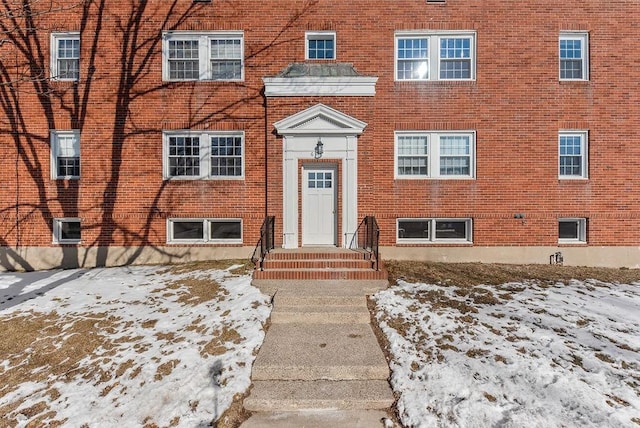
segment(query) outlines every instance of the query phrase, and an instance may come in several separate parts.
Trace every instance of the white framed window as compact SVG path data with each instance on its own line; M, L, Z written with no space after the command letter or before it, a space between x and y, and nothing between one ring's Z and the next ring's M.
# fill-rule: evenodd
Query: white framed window
M558 221L558 243L587 243L587 218L560 218Z
M332 60L336 59L336 32L307 32L305 35L305 43L306 59L317 59Z
M561 131L559 134L558 146L559 160L559 179L584 179L588 178L588 131Z
M52 179L78 179L80 176L80 134L78 130L73 130L69 131L51 131L50 136L51 158L51 175Z
M165 132L163 136L164 144L164 179L244 179L244 132L238 132L174 131L176 132Z
M475 80L476 48L476 34L472 31L457 31L453 32L430 32L426 33L408 32L395 33L395 78L399 81Z
M53 218L53 243L77 243L81 242L81 222L79 218Z
M243 242L243 237L242 232L243 228L241 219L234 218L212 219L181 219L175 218L167 220L167 241L171 243L219 243L238 244Z
M395 178L400 179L433 178L444 179L475 178L475 131L397 131L395 135Z
M163 37L163 80L172 81L205 80L232 81L244 81L244 45L242 32L164 32Z
M80 74L80 32L67 32L65 33L52 33L50 44L50 77L54 80L62 80L75 81L79 80Z
M559 76L560 80L589 80L588 44L588 33L582 32L561 32L559 39Z
M472 220L468 218L459 219L453 218L399 218L397 221L397 243L472 243Z

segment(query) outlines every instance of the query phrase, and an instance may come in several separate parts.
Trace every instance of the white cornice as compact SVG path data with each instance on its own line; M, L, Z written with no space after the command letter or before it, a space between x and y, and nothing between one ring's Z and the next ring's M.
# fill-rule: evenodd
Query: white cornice
M265 95L269 97L288 96L374 96L377 77L348 76L346 77L267 77L263 78L265 86Z

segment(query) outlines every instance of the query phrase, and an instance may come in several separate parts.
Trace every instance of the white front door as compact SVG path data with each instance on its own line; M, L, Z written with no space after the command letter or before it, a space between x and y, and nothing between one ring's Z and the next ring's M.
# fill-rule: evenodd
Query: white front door
M336 245L336 168L308 166L303 168L302 209L302 244L306 246L321 245Z

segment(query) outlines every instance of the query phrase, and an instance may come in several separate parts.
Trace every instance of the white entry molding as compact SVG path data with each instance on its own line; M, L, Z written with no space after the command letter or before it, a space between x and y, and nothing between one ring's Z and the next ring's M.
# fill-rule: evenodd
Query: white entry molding
M348 246L358 226L357 176L358 135L362 134L367 124L323 104L318 104L275 123L274 126L283 139L283 248L299 248L299 185L299 160L312 162L316 160L315 149L320 137L323 144L323 159L331 159L341 162L342 208L341 224L342 234L338 241L343 248Z

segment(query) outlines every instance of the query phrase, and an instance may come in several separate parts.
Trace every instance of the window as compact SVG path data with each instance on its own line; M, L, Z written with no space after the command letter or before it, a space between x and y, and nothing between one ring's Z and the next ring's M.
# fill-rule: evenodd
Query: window
M244 175L244 134L235 132L226 133L192 132L186 132L164 133L165 154L164 159L164 174L166 179L194 179L211 178L242 179Z
M80 33L54 33L51 37L51 62L50 67L51 79L58 80L68 80L75 81L79 80L80 44Z
M397 243L472 243L472 219L430 219L408 218L408 219L397 219Z
M587 178L587 131L578 131L574 132L559 132L559 177L563 179Z
M51 131L51 171L52 179L76 179L80 177L80 138L79 131Z
M53 220L53 243L79 243L81 240L81 223L79 218L58 218Z
M176 81L193 80L209 80L238 81L244 79L243 44L243 36L242 32L219 33L167 32L163 34L163 79Z
M335 33L331 32L313 32L309 33L306 33L305 42L306 40L306 59L324 59L331 60L336 59L335 43L336 39Z
M168 241L176 243L185 242L220 243L242 243L242 219L170 219L168 222Z
M558 231L559 243L586 243L587 239L587 218L560 218L558 224Z
M409 33L396 34L396 80L475 80L475 32L453 32L451 33L435 33L431 34Z
M475 151L475 133L467 131L461 132L435 132L397 132L395 137L396 143L396 178L473 178L475 173L474 157Z
M588 33L567 32L560 34L559 43L559 62L560 80L588 80Z

